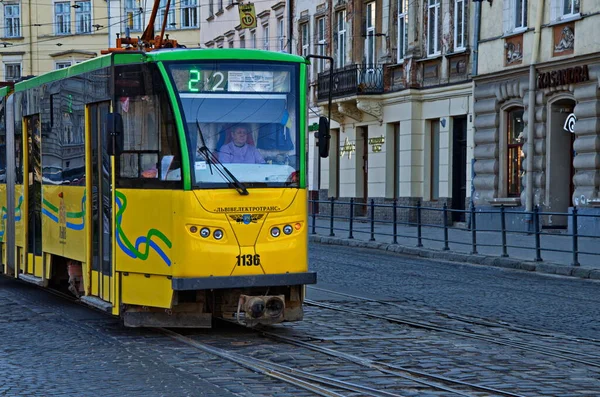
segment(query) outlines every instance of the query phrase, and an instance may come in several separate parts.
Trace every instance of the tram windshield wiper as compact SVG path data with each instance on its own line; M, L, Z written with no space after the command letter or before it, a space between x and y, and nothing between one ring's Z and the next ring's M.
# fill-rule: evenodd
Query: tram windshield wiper
M198 152L204 156L209 166L212 175L212 164L215 164L215 167L223 177L224 179L233 184L240 195L248 195L249 193L245 185L236 178L230 171L210 150L207 146L198 120L196 120L197 129L200 136L202 143L202 147L198 148Z

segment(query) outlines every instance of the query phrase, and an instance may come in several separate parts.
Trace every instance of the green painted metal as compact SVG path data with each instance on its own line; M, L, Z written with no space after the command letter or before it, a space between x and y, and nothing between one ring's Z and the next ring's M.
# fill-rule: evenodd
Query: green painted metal
M290 62L307 63L306 59L300 56L287 53L281 53L273 51L268 51L252 49L170 49L146 53L147 57L155 61L179 61L202 60L256 60L273 61Z
M10 87L3 87L1 88L0 89L0 97L4 97L7 96L10 90Z
M15 84L15 92L25 91L29 89L37 87L41 85L79 75L115 65L138 63L144 62L144 54L140 53L115 53L105 55L82 62L66 68L52 71Z
M300 179L299 184L300 188L306 188L306 179L307 173L305 144L307 137L306 138L307 111L306 113L307 105L307 95L306 90L308 85L307 82L307 67L304 65L300 65L299 81L300 85L298 90L299 100L299 139L297 145L299 146L300 158Z
M183 118L175 90L173 86L163 63L159 61L158 66L168 91L168 93L176 120L178 135L181 149L182 163L182 176L184 184L184 190L191 190L191 172L188 146L183 122Z

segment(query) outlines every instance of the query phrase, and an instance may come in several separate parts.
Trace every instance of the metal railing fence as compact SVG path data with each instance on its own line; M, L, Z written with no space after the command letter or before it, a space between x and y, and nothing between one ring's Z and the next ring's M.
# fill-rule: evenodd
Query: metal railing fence
M480 209L472 205L466 210L450 209L445 202L441 208L425 207L418 201L416 205L401 205L394 199L391 204L375 204L374 198L367 202L360 202L353 199L343 201L331 198L327 200L309 200L309 222L310 234L323 234L336 237L336 232L349 239L357 238L354 234L360 234L360 238L370 241L381 241L399 245L399 239L405 239L401 244L411 245L405 241L412 241L415 247L422 247L435 248L447 251L461 251L460 247L466 248L470 254L479 254L482 247L487 249L486 255L505 257L514 256L523 259L541 262L543 253L553 256L552 261L557 263L556 254L563 254L558 262L566 262L572 266L580 266L580 258L583 254L596 263L600 257L600 235L586 234L578 226L578 221L584 217L596 218L600 224L600 215L579 213L578 207L573 208L571 213L543 212L537 206L530 212L500 206L498 210ZM541 217L565 217L570 224L569 230L544 230L541 223ZM507 226L507 219L510 215L531 220L526 231ZM490 227L484 228L477 226L477 219L485 214L492 214L500 224L499 228ZM450 220L452 213L463 213L467 221L464 228L452 226ZM436 213L442 218L439 224L423 222L424 215L431 217L431 213ZM376 219L376 210L391 211L391 219ZM399 220L398 211L404 211L404 220ZM365 216L357 216L356 212L362 212Z

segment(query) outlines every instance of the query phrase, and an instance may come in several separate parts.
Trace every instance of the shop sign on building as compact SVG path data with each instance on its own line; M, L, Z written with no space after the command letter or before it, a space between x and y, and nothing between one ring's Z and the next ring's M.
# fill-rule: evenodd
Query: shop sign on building
M589 72L587 64L582 66L579 66L568 68L547 72L540 73L537 80L539 89L543 89L565 85L581 83L582 82L589 81Z

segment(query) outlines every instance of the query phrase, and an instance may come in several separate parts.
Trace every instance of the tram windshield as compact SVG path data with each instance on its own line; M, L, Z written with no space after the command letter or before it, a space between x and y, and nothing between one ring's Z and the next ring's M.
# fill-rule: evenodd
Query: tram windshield
M180 100L190 150L193 185L200 188L214 188L231 186L229 180L215 168L215 159L219 160L238 180L248 187L298 187L299 155L299 138L297 65L280 63L266 63L238 61L232 62L218 61L212 62L200 61L191 63L169 63L168 69Z

